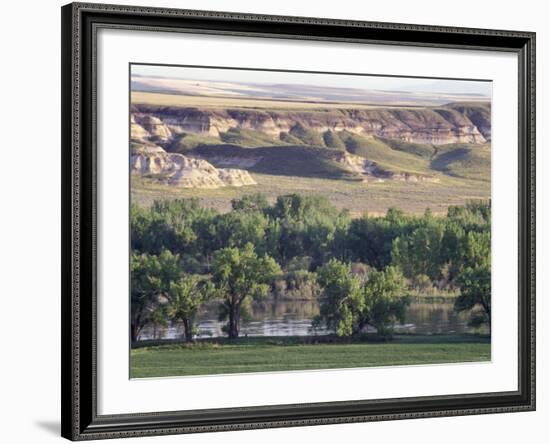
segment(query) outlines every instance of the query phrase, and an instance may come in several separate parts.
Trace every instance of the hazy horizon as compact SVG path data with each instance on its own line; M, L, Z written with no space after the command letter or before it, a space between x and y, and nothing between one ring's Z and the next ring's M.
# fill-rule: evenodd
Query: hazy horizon
M210 97L224 97L304 101L397 104L431 106L457 101L491 101L492 82L485 80L466 80L400 77L376 75L291 72L221 68L204 68L131 64L131 89L134 91Z

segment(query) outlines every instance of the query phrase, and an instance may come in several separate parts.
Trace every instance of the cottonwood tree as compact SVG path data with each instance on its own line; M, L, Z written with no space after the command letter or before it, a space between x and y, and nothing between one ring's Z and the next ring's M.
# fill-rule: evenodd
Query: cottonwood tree
M364 284L362 288L363 302L363 307L359 314L358 327L359 333L366 325L370 325L376 329L378 334L383 336L391 334L393 325L396 322L404 323L405 319L406 309L409 303L409 299L405 295L405 281L402 272L396 267L390 266L382 271L373 270L368 273L368 279Z
M357 275L352 273L351 265L333 259L317 271L318 281L323 288L320 310L320 314L314 321L314 328L322 322L339 336L349 336L360 333L365 326L370 325L377 329L378 334L385 335L391 333L391 327L395 321L403 322L408 299L404 296L405 282L402 274L397 267L388 267L383 271L372 270L368 274L368 280L363 280Z
M213 286L208 282L201 281L200 277L196 275L183 275L177 280L170 282L166 295L169 300L166 311L170 319L182 322L184 327L184 334L186 342L191 342L196 331L195 324L195 317L202 304L214 296L215 292Z
M482 308L482 312L481 317L475 318L472 321L491 323L491 244L489 231L482 232L469 232L464 239L464 256L463 261L464 267L457 279L457 284L460 290L460 295L455 301L455 310L460 311L465 311L470 310L478 306Z
M329 329L335 331L338 336L348 336L352 335L355 329L357 314L364 308L364 301L361 292L361 282L360 278L351 272L351 265L339 261L335 259L331 259L328 263L317 270L317 281L323 289L320 307L320 315L314 320L313 325L314 328L323 323Z
M460 295L455 301L454 308L458 311L468 311L479 305L482 309L482 318L475 321L487 322L490 326L491 320L491 270L489 264L485 263L474 267L468 267L458 276L458 285L460 289Z
M223 298L223 309L228 318L227 331L229 338L233 339L239 336L241 313L244 303L251 299L259 299L268 295L270 284L276 276L281 273L281 269L274 259L266 255L259 257L256 253L252 244L248 243L242 249L236 248L223 248L215 253L212 268L212 278L218 292Z
M133 254L131 258L131 334L132 343L138 340L140 333L145 326L152 322L155 311L161 304L162 296L168 289L172 281L176 280L180 273L179 262L179 257L167 250L163 250L159 255L141 254Z

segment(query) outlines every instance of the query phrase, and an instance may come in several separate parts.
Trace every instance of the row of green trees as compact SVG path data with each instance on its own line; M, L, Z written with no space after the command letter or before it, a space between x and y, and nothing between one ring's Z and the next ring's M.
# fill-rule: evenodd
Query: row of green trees
M167 318L174 321L181 321L184 327L184 336L187 341L191 341L195 333L195 318L200 307L210 299L221 299L220 312L221 318L228 318L227 333L231 339L239 336L241 314L252 299L264 298L270 290L274 277L281 273L279 265L267 255L260 257L255 253L253 245L249 243L243 249L233 248L223 248L214 254L211 276L203 276L185 273L179 254L175 255L168 250L163 250L158 256L145 253L132 253L131 264L132 310L131 329L132 340L136 341L142 328L151 323L164 324Z
M195 199L156 202L149 208L131 206L132 283L132 339L137 340L140 332L146 324L178 320L183 323L186 339L191 340L194 333L194 319L202 304L211 299L220 300L220 319L227 319L226 332L230 338L238 337L241 318L252 300L279 293L321 299L321 313L313 325L323 324L340 335L356 334L369 324L384 334L393 321L403 319L406 301L403 297L407 287L419 282L427 282L441 289L460 289L455 305L458 311L477 306L483 307L480 322L490 322L490 203L480 202L449 208L447 217L435 217L428 211L421 217L412 216L391 208L385 216L353 219L346 210L338 210L326 198L296 194L280 196L271 206L264 195L254 194L232 201L232 211L223 214L203 206Z

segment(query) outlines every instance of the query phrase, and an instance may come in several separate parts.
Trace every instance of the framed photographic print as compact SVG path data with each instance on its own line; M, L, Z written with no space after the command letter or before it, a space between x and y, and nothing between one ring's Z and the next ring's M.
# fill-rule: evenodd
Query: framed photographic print
M62 7L62 436L76 440L522 411L535 409L535 102L535 34L526 32L473 29L75 3Z

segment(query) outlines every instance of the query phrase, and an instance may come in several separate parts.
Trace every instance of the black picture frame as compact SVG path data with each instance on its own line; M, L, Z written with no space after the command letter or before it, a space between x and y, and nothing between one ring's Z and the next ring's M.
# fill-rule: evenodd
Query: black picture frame
M275 16L95 4L73 3L62 7L62 98L62 436L71 440L78 440L279 427L526 411L535 410L535 33L525 32L295 17ZM97 414L96 349L96 175L95 44L96 32L100 27L201 33L362 43L391 44L431 47L512 52L517 55L519 70L519 137L518 142L519 176L518 190L519 196L519 269L518 390L509 392L354 401L162 412L101 416Z

